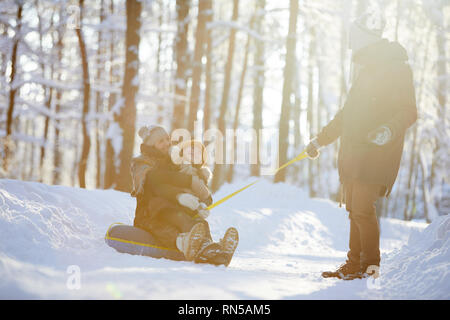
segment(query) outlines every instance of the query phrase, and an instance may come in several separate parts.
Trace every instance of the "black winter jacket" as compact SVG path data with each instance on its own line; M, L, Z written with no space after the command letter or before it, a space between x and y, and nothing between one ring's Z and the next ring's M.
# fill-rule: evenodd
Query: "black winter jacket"
M350 90L346 101L343 107L334 118L318 135L318 143L322 145L329 144L341 137L338 159L339 174L341 184L354 179L371 184L380 184L385 186L385 196L389 196L398 173L403 148L405 132L417 119L417 112L412 72L407 62L408 58L405 49L398 43L383 39L362 49L353 57L353 61L362 67ZM385 124L393 131L394 135L392 140L383 146L379 146L368 141L368 132Z

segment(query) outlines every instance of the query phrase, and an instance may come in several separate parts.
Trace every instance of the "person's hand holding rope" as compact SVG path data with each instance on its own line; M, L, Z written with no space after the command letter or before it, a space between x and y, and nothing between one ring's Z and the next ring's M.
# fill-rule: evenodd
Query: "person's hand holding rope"
M321 147L322 146L318 143L317 138L313 138L307 146L306 148L306 152L309 158L312 159L317 159L320 154L319 150Z

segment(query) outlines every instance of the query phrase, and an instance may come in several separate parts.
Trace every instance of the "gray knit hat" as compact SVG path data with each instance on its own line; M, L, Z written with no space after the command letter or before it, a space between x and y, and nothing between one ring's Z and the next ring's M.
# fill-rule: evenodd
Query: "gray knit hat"
M159 138L168 134L165 129L161 126L157 125L151 125L149 126L144 126L139 129L138 134L142 139L144 144L151 146L153 146Z

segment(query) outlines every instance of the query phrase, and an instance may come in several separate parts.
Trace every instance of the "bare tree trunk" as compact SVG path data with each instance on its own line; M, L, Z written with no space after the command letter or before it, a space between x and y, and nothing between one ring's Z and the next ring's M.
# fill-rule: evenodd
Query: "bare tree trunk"
M2 90L3 91L6 86L6 76L7 60L7 56L6 54L3 50L0 54L1 63L0 66L0 90ZM1 35L2 39L7 37L8 28L6 24L7 23L0 23L1 30ZM0 109L0 116L2 116L3 110L4 109Z
M405 203L403 215L403 219L405 220L409 220L409 215L408 213L410 196L412 191L412 180L415 164L416 147L417 135L417 125L414 130L413 135L411 150L410 156L409 169L407 186L405 199Z
M294 149L296 154L299 154L301 152L300 148L301 144L300 123L301 111L301 95L300 88L301 84L300 75L298 68L296 69L294 80L294 87L295 97L293 109L292 118L294 125ZM292 169L292 173L295 182L303 179L299 179L300 168L299 164L294 164ZM297 61L296 60L296 64L299 65Z
M76 122L74 127L75 127L74 147L75 152L74 153L74 159L73 163L72 170L70 170L71 174L71 184L72 186L76 186L77 168L79 163L80 162L76 160L80 157L80 134L79 136L80 123Z
M106 135L105 159L104 182L104 189L112 188L116 180L115 152L112 143L112 137ZM116 81L116 77L114 73L115 69L114 67L115 49L115 31L111 31L110 47L109 51L110 57L109 83L111 87L112 87ZM108 112L111 113L114 106L116 102L116 93L110 92L108 100ZM114 0L111 0L110 5L110 14L113 15L114 13ZM111 125L110 121L114 121L114 119L109 119L106 125L105 131L107 131Z
M314 26L310 26L310 35L311 39L309 44L309 48L308 81L308 94L307 115L307 119L309 126L309 136L312 137L316 133L314 111L314 76L315 54L316 54L315 49L316 43L315 39L316 35L315 31ZM309 194L312 198L316 195L314 186L315 170L315 161L308 161L308 184Z
M130 164L134 146L135 134L136 109L135 100L136 94L138 90L138 83L139 59L138 52L139 54L140 35L141 19L142 3L138 0L127 0L126 5L127 18L126 45L125 72L122 91L122 95L124 100L124 104L121 109L118 121L122 130L122 146L119 157L120 161L119 174L117 181L116 189L121 191L128 192L131 190Z
M227 62L226 60L224 75L224 83L221 102L220 107L220 112L218 120L218 128L221 133L225 138L226 126L226 112L228 108L229 94L231 83L232 69L233 65L234 53L235 41L236 29L231 27L230 31L228 51ZM223 177L222 177L225 164L219 164L216 162L214 169L214 173L212 183L212 190L216 191L222 183ZM233 0L233 5L232 22L238 21L237 20L239 12L239 0ZM227 153L226 152L226 144L223 140L223 154Z
M100 188L102 181L101 177L102 175L102 169L101 148L100 135L101 123L99 120L99 115L103 110L102 106L103 104L103 98L101 92L96 92L96 111L95 124L96 128L95 132L96 150L96 188ZM102 61L103 55L103 40L102 31L99 29L98 36L97 64L97 72L96 76L98 82L102 76L102 71L104 71L104 62ZM104 0L100 0L100 8L99 23L102 24L105 18L104 7Z
M40 173L40 177L39 181L43 182L43 164L45 156L47 139L48 134L49 122L49 116L45 115L44 123L43 142L40 148L40 159L39 163ZM38 21L39 43L39 48L42 56L44 54L43 43L43 32L41 15L39 11L39 5L38 1L35 1L36 10L37 10ZM53 87L47 87L46 85L42 85L45 95L45 106L49 112L51 109L52 100L53 94ZM45 78L46 67L44 62L41 62L40 65L42 73L43 78ZM50 77L53 81L54 75L54 68L53 63L50 67ZM53 13L50 19L51 23L51 28L53 25Z
M212 31L208 28L208 24L212 21L213 16L212 7L212 2L211 0L207 2L206 11L210 13L207 14L206 23L206 55L207 63L206 61L205 80L204 105L203 114L203 129L205 133L210 127L211 119L211 92L213 84L212 83L212 66L213 62L212 51Z
M416 199L417 189L418 171L417 169L413 171L413 175L412 192L412 199L411 201L412 205L410 219L414 219L415 215L417 211ZM417 165L414 166L417 167Z
M284 73L283 93L281 111L279 126L279 160L281 165L287 161L289 142L288 138L289 132L289 124L291 104L290 98L293 90L293 86L292 84L294 79L296 52L296 35L298 11L298 0L290 0L289 32L288 33L286 45L286 59ZM286 174L286 170L279 170L275 176L274 182L278 182L285 181Z
M320 60L322 53L319 51L316 65L318 77L317 84L318 82L318 102L316 106L316 129L315 134L317 134L319 129L322 125L322 113L326 107L325 105L324 90L325 77L324 74L323 65ZM316 173L317 173L315 178L316 182L316 190L320 190L324 193L327 186L322 183L323 170L326 170L326 168L322 169L322 161L325 160L324 157L319 157L315 162L316 169ZM317 49L319 50L322 48L318 47Z
M394 36L395 41L398 41L398 33L400 20L401 12L401 0L397 0L396 15L395 32L395 38Z
M10 89L9 94L9 102L7 111L6 130L6 138L4 146L4 156L3 167L5 171L8 171L8 167L11 156L11 152L10 147L12 130L13 116L15 104L15 100L16 94L18 90L15 86L14 82L17 71L17 53L19 41L20 41L21 33L22 16L23 6L22 2L18 2L18 6L16 18L17 23L17 27L12 51L11 60L11 69L9 85Z
M341 30L340 56L340 90L339 103L339 107L342 107L348 90L347 86L346 75L346 53L348 49L348 45L347 41L348 35L347 36L348 30L348 21L350 14L351 6L351 2L345 2L343 9L342 15Z
M417 148L417 144L418 142L417 137L418 131L418 127L415 123L414 128L412 142L410 155L408 179L406 192L405 199L405 204L403 212L403 216L404 220L409 220L412 218L412 214L409 214L409 205L411 195L415 200L415 184L413 188L412 182L413 176L416 169L417 155L418 155ZM420 83L424 83L425 77L426 72L425 72L428 61L428 57L430 33L431 28L428 29L427 36L428 34L426 43L427 43L425 51ZM423 86L421 86L418 95L418 101L417 105L421 105L423 90ZM412 211L415 206L414 200L411 203Z
M35 165L35 143L29 143L30 145L30 151L28 160L29 164L27 176L27 180L35 180L35 172L36 174ZM36 136L36 123L35 121L31 121L30 127L31 131L31 136L34 137Z
M54 152L53 165L54 169L53 170L53 184L59 184L61 181L61 164L62 166L61 160L61 156L59 148L60 125L60 121L57 119L55 119L54 149L53 154ZM58 116L60 111L60 103L62 95L60 90L57 90L55 100L56 100L55 109L55 116ZM61 75L57 78L61 79Z
M84 0L80 0L79 4L80 8L80 28L76 29L76 35L77 35L82 63L83 85L83 104L82 115L81 119L83 140L82 149L78 167L78 174L79 184L81 188L86 188L86 182L85 177L89 152L91 144L89 134L87 128L87 116L89 112L90 90L90 84L88 62L86 47L82 31L82 16L84 4Z
M60 126L60 122L58 118L61 108L62 90L55 88L55 111L54 109L55 118L53 119L55 131L54 132L53 155L53 184L61 184L61 156L59 148ZM65 25L60 22L55 31L57 40L55 42L57 59L58 63L57 68L57 80L62 82L62 77L61 66L58 64L61 64L63 57L63 41L64 31ZM65 9L62 7L60 7L59 14L59 21L63 21L63 13Z
M195 45L193 62L192 83L191 90L189 112L188 125L188 129L193 135L195 122L197 119L197 115L199 103L200 91L200 86L202 70L202 59L204 52L204 45L206 41L206 31L207 11L211 0L199 0L198 9L198 13L197 26L195 36L196 41Z
M27 161L24 160L22 164L21 175L21 180L27 180ZM23 158L25 159L29 159L30 157L30 155L29 155L31 147L29 143L25 143L24 146ZM27 135L29 134L30 128L30 121L28 118L24 120L24 127L23 132Z
M440 30L436 30L436 41L438 50L437 71L437 91L436 93L438 101L438 119L440 119L437 124L437 129L438 135L435 139L435 144L431 169L430 187L432 191L438 183L444 183L444 175L437 172L442 165L442 163L445 163L445 158L448 154L448 152L443 151L441 143L437 140L441 137L445 136L447 128L446 123L446 114L447 94L449 86L447 85L448 73L447 75L446 35L449 34L443 31L447 29L446 28L443 17L444 13L441 12L439 23Z
M158 32L158 46L156 56L156 64L157 86L157 90L156 95L159 96L161 95L161 91L163 88L162 84L161 86L162 74L161 59L162 43L163 41L162 36L162 32ZM158 100L157 115L158 115L157 119L157 123L162 123L163 121L163 114L164 108L159 98ZM159 26L161 29L163 22L163 15L164 9L163 2L159 0L159 13L158 20Z
M254 74L253 113L253 121L252 125L254 130L256 133L256 148L257 152L256 157L256 164L252 164L250 168L250 174L253 176L260 176L260 158L259 152L261 143L259 134L263 126L262 116L263 110L263 95L265 75L265 62L264 58L265 52L265 45L263 40L255 39L255 47L254 66L256 70ZM266 0L257 0L256 7L257 5L255 20L256 31L263 35L263 23Z
M48 135L49 123L50 118L46 115L44 125L43 140L43 144L41 145L40 156L40 164L39 162L40 170L40 181L44 180L43 179L43 165L46 151L46 147ZM51 87L47 88L48 92L48 94L45 105L50 112L51 108L53 95L53 88ZM51 65L51 71L50 71L52 75L51 78L53 79L54 68Z
M186 0L177 0L177 26L178 24L177 34L175 40L175 57L177 66L175 78L175 98L173 114L172 129L183 128L185 124L185 104L187 81L186 75L189 59L187 53L188 20L187 22L190 5L190 1Z
M233 123L233 129L234 135L233 140L234 160L230 165L229 164L227 176L226 178L227 182L231 182L233 180L234 166L234 162L236 161L237 139L236 132L239 125L239 114L241 105L243 89L245 84L245 79L247 71L248 61L249 48L251 39L251 35L248 35L246 45L244 51L244 58L242 70L240 80L237 98L236 108L235 115ZM251 30L253 28L254 18L253 14L249 25Z
M359 0L357 3L356 11L356 15L359 16L362 14L363 14L367 7L367 4L368 0Z
M23 160L21 164L20 179L23 180L27 180L27 176L28 172L27 170L27 166L29 162L25 160L30 158L29 152L30 154L30 149L31 147L29 143L24 143L23 150ZM23 121L22 127L21 131L25 133L24 134L28 135L30 130L30 119L26 117Z
M427 223L431 223L429 212L429 206L428 202L430 201L429 196L429 189L427 189L427 182L426 165L423 160L421 158L419 162L420 164L422 179L422 188L423 202L424 216Z

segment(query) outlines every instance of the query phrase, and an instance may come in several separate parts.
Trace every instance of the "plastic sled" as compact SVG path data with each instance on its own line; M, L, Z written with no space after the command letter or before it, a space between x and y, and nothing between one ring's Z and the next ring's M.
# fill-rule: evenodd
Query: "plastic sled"
M154 237L148 232L142 229L132 226L119 223L115 223L108 228L105 237L105 241L109 246L122 253L126 253L134 255L141 255L156 258L164 258L179 261L184 261L186 260L183 253L175 249L170 248L166 248L158 244Z

